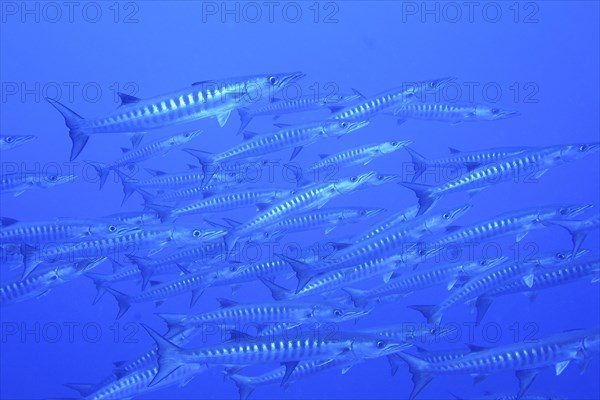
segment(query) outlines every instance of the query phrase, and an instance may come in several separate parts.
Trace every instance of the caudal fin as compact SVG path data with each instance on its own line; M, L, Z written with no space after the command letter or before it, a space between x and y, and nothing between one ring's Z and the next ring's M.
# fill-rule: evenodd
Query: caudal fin
M120 319L127 311L130 307L129 297L125 294L107 286L105 290L110 293L114 296L118 303L119 309L116 319Z
M366 307L369 303L369 302L368 298L364 295L368 292L365 290L350 288L341 289L346 292L350 297L352 302L353 302L356 307L362 308Z
M416 216L423 214L437 202L438 198L437 196L432 196L431 191L432 187L428 185L405 182L398 183L404 186L409 189L413 190L418 198L419 202L419 209Z
M238 112L240 119L241 124L239 129L238 130L237 135L238 135L243 132L252 119L252 117L250 113L248 108L240 108L239 107Z
M151 387L159 383L179 368L185 364L181 360L181 354L183 350L156 332L145 324L141 324L142 326L155 341L157 346L158 362L158 371L148 386Z
M302 261L291 258L281 254L276 255L281 259L289 264L294 271L296 275L298 282L296 290L296 293L299 293L310 281L315 275L314 268L307 264Z
M291 291L281 286L270 280L264 278L260 278L261 281L271 292L273 299L278 301L285 300L290 299Z
M110 170L103 164L98 162L86 161L86 163L93 167L96 171L98 175L100 182L100 189L102 189L107 179Z
M412 178L411 182L415 182L419 178L420 178L427 168L427 161L425 157L424 157L413 149L407 146L405 149L411 157L413 166L415 172Z
M251 379L247 377L240 375L232 374L228 374L228 378L232 379L236 385L238 389L240 400L247 400L254 390L254 386L251 383Z
M395 354L409 365L409 370L412 375L412 380L414 385L411 393L408 400L413 400L427 385L432 380L432 376L425 372L428 366L427 362L415 356L403 352L399 352Z
M218 168L214 163L213 154L208 152L203 151L189 148L181 149L196 158L200 164L203 172L203 179L201 183L201 187L205 187L210 181L216 172L217 172Z
M433 305L413 305L408 307L420 312L427 320L429 324L433 324L439 326L441 319L441 315L438 311L437 307Z
M81 153L90 137L77 128L83 118L75 112L54 99L46 98L46 100L60 112L64 118L66 126L70 129L69 135L72 141L72 146L70 158L71 162Z

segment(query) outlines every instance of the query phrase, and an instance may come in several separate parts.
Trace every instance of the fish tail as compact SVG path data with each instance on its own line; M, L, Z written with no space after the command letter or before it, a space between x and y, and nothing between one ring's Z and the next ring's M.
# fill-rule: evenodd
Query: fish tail
M413 400L427 385L432 380L432 376L424 371L425 371L429 364L429 363L415 356L403 352L395 353L399 358L403 360L408 364L410 373L412 374L412 380L414 385L411 393L408 400Z
M166 378L172 373L185 364L182 360L181 354L183 350L144 324L141 324L151 337L155 340L158 350L157 352L158 356L158 371L148 386L150 387L159 383Z
M147 208L151 209L157 213L162 223L167 222L174 220L173 209L173 208L168 206L149 203L150 204L145 204Z
M202 169L203 175L203 179L201 183L201 187L205 187L210 181L216 172L217 172L218 168L211 168L214 163L213 154L208 152L203 151L189 148L182 149L182 151L186 152L196 158L200 164Z
M152 276L154 271L152 267L149 263L150 259L143 257L131 255L127 255L130 261L137 266L139 270L142 277L142 291L146 288Z
M22 280L26 279L36 268L42 261L39 257L39 255L36 247L25 244L21 244L20 251L22 256L24 269L22 276Z
M87 272L89 273L85 273L85 276L91 279L96 287L96 296L95 296L92 304L96 304L102 297L104 295L107 284L106 275L97 273Z
M248 108L243 107L237 110L239 115L241 124L238 130L237 135L241 134L250 122L252 118L251 114Z
M579 229L578 230L579 221L575 221L563 220L565 221L557 220L547 222L541 222L545 225L557 225L563 228L568 231L571 236L573 247L571 258L574 259L577 253L581 247L588 233Z
M365 290L350 288L343 288L342 290L346 292L350 297L352 302L353 302L356 307L363 308L367 306L368 304L368 299L363 295L367 292Z
M275 283L274 281L263 278L259 278L262 282L271 292L273 299L278 301L290 299L291 291Z
M422 175L426 170L428 166L426 158L424 157L413 149L407 146L406 145L405 149L411 157L413 166L415 172L412 178L411 182L413 183L422 176Z
M240 400L247 400L254 390L255 389L251 382L250 378L241 375L233 374L227 374L227 377L234 381L238 389Z
M428 185L405 182L398 183L404 186L409 189L413 190L418 198L419 202L419 210L417 216L423 214L436 203L438 199L437 196L431 196L431 186Z
M130 307L129 297L125 294L107 286L105 290L110 293L114 296L118 303L119 309L116 319L120 319L127 311Z
M160 318L164 320L167 325L168 331L165 335L167 337L172 337L177 334L182 332L185 329L182 325L182 320L188 315L184 314L162 313L155 313Z
M299 260L294 259L280 254L276 255L281 259L288 263L294 271L296 275L298 282L296 290L296 294L300 292L309 282L313 277L315 273L314 268L307 264Z
M121 182L123 186L123 190L124 196L121 205L122 206L136 190L136 188L134 187L130 181L128 181L127 176L121 171L119 169L115 169L115 171L121 180Z
M100 180L100 188L101 190L106 182L109 172L109 168L108 168L103 164L98 162L86 161L85 161L88 165L92 166L96 171Z
M93 392L94 385L93 384L73 383L64 383L63 386L76 391L83 397L87 396Z
M70 130L69 134L72 141L72 147L70 157L70 161L72 161L78 156L85 146L89 139L89 136L81 131L78 126L83 118L72 110L54 99L46 98L49 103L61 113L65 120L65 124Z
M413 305L408 307L419 312L427 319L429 324L433 324L439 326L441 319L441 315L438 311L437 306L431 305Z

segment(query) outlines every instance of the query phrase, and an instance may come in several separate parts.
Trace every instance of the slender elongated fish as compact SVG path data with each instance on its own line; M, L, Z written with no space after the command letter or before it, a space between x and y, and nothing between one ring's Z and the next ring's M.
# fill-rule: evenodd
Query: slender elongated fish
M219 302L221 307L216 310L194 315L180 314L158 314L167 324L169 328L169 333L175 333L183 328L196 327L211 323L216 324L245 324L250 323L260 325L265 325L276 322L303 323L337 323L367 315L366 311L324 303L304 302L288 302L241 304L231 300L220 298Z
M437 90L455 78L442 78L440 79L431 80L408 84L398 88L394 88L369 98L361 95L361 99L354 104L335 112L331 117L335 119L354 120L369 120L372 116L392 110L396 110L406 104L416 100L418 96L428 90L433 91Z
M471 206L465 206L458 208L414 219L393 229L384 232L369 239L353 244L322 261L311 265L298 261L286 256L281 257L289 262L296 273L298 280L297 293L301 290L316 274L355 266L369 260L395 255L409 250L415 245L415 241L440 231L467 212Z
M43 296L50 292L53 288L70 281L95 268L107 258L103 257L98 259L90 261L82 261L74 263L67 262L35 275L31 275L25 279L8 283L0 288L0 307L30 299Z
M399 274L389 282L384 285L364 290L346 287L344 289L350 296L356 307L364 307L372 303L380 303L388 301L392 301L400 297L404 297L408 294L440 284L445 284L450 289L462 285L466 280L482 271L500 264L507 261L507 257L497 257L499 258L486 259L464 263L459 263L436 265L420 268L414 271Z
M175 208L167 206L152 204L146 205L158 213L162 222L173 220L183 216L198 214L208 215L209 214L233 210L256 205L260 205L265 206L279 200L285 199L294 193L294 189L272 188L243 190L217 194L196 202Z
M151 143L145 146L132 149L122 148L123 154L121 157L107 165L96 162L87 162L96 169L100 180L100 188L104 187L109 171L165 155L177 146L185 144L199 135L202 131L198 130L182 133L167 137Z
M221 153L213 154L193 149L183 149L188 153L197 158L206 176L202 184L207 184L215 172L220 169L219 165L227 162L252 159L282 150L294 148L291 159L295 158L304 146L314 143L319 140L331 137L341 137L367 125L369 121L337 121L327 120L312 122L295 126L286 126L274 133L255 136Z
M26 143L37 139L37 137L32 135L0 135L0 151L3 151L12 149L25 144Z
M579 260L573 260L569 255L561 261L549 266L543 266L535 271L533 278L533 282L530 287L522 281L518 279L497 287L479 296L476 303L477 317L477 324L483 319L489 308L494 298L516 293L521 293L529 295L531 299L536 297L539 290L564 285L573 282L585 279L591 279L592 282L600 282L600 261L597 256L592 256Z
M521 153L505 159L495 164L481 166L449 182L435 186L404 182L400 183L415 192L419 200L419 214L424 213L438 201L441 196L451 193L467 191L472 195L486 188L498 183L513 180L534 182L546 173L549 168L577 160L600 150L600 143L561 145L543 148Z
M343 168L359 165L367 165L375 159L384 155L389 154L412 143L409 139L404 141L392 141L362 146L350 149L333 155L325 154L319 154L321 160L313 164L308 168L311 170L319 170L324 169L330 171L334 168L336 172Z
M350 333L339 332L334 335L312 335L291 340L285 338L275 339L264 337L237 340L227 343L193 349L183 349L173 344L145 325L142 325L157 343L159 370L151 385L155 384L167 377L179 367L188 363L196 363L242 365L270 362L280 362L285 364L286 370L281 383L285 383L300 361L317 360L333 360L340 356L354 356L360 358L383 356L400 350L403 346L401 342L386 341L376 337Z
M395 213L379 223L376 228L372 228L367 232L361 235L354 240L355 243L369 239L387 230L394 228L398 225L403 223L413 218L417 215L418 210L418 206L411 206Z
M276 98L270 103L260 107L246 107L238 108L241 124L237 134L243 132L252 119L258 116L263 116L272 115L277 120L281 115L318 110L325 108L329 109L333 112L346 105L358 100L360 96L356 94L351 95L331 95L321 98L314 96L303 97L295 100L286 101Z
M371 172L343 179L335 182L322 184L310 185L305 189L300 188L295 194L282 201L276 203L245 223L241 225L231 232L225 238L228 248L232 248L238 239L254 231L263 229L265 226L272 225L295 213L313 208L321 208L330 200L340 195L351 192L357 189L372 177L376 173L372 172Z
M541 369L545 367L555 366L556 376L561 374L571 361L585 359L600 350L600 332L596 329L571 331L533 341L504 345L479 351L472 352L461 357L452 358L446 361L434 362L429 362L412 355L401 352L397 353L408 365L413 378L414 387L409 399L414 399L436 375L454 375L459 374L486 375L496 372L511 370L515 371L520 383L518 399L525 393Z
M25 192L32 189L45 189L67 183L71 183L78 177L75 175L61 175L36 173L32 174L22 173L12 173L0 175L0 194L11 194L15 197L19 196Z
M411 157L413 166L415 172L411 181L414 182L428 169L433 168L453 168L459 171L470 171L481 166L499 162L505 159L524 152L533 150L531 147L515 147L499 148L477 151L466 152L458 150L454 148L450 148L451 156L435 159L428 159L423 156L413 149L409 147L404 147Z
M64 116L73 145L71 150L70 161L74 160L84 148L91 134L128 133L131 137L135 148L146 131L170 125L206 118L214 117L218 119L220 126L224 126L232 110L269 97L281 90L285 85L293 82L304 76L301 72L287 73L257 75L220 81L205 81L199 82L183 90L144 100L125 94L120 94L122 105L113 112L103 117L92 119L85 119L56 100L46 98Z
M137 226L142 225L150 225L160 223L160 219L157 213L151 212L124 212L108 215L103 219L122 222L128 225L133 225Z
M394 115L398 118L399 125L409 119L431 120L445 122L449 122L454 125L461 122L474 121L489 121L509 118L519 115L518 112L485 105L464 105L437 103L424 103L416 102L404 105L394 111Z
M218 182L214 179L211 184L203 186L199 182L194 186L183 187L179 189L165 191L160 193L154 194L140 188L135 189L143 196L145 204L159 204L170 203L178 205L200 200L213 195L216 193L222 193L234 187L238 188L243 183L241 180L237 183L232 180Z

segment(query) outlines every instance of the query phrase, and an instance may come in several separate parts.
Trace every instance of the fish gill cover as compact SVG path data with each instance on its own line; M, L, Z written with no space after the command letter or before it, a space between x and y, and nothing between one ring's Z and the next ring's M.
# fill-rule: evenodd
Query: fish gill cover
M82 398L87 399L598 399L600 333L599 184L599 6L597 2L297 2L2 1L1 5L0 66L0 399Z

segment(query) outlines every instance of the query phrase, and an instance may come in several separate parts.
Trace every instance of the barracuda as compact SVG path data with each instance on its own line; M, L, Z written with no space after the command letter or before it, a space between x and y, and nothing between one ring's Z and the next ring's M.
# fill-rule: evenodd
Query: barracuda
M110 171L116 169L165 155L175 147L185 144L199 135L203 131L197 130L183 133L161 139L150 144L136 149L129 149L121 148L124 154L118 159L107 165L95 162L88 161L87 163L93 166L97 172L100 180L100 190L103 187Z
M0 246L4 246L7 244L23 244L34 245L44 243L52 243L61 242L78 239L97 239L103 237L114 237L130 231L134 227L130 225L102 221L90 219L80 219L64 217L49 221L19 221L8 218L1 218L2 225L0 228Z
M410 293L444 283L450 289L461 284L470 277L477 273L500 264L507 261L508 257L501 257L493 259L488 259L466 263L461 263L434 265L409 272L397 274L392 281L381 286L366 290L347 288L344 289L350 296L356 307L364 307L373 303L381 303L395 300L399 297L403 297Z
M331 118L349 120L367 120L377 114L397 109L408 103L415 101L418 95L428 90L434 91L440 88L455 78L442 78L440 79L419 82L402 87L392 89L370 98L362 97L360 101L333 114Z
M194 315L180 314L158 314L167 324L170 334L175 333L182 329L192 327L199 327L206 323L232 325L252 323L261 326L276 322L297 324L302 323L337 323L367 315L365 311L322 303L296 302L263 303L249 304L241 304L231 300L220 298L219 302L221 307L217 310Z
M31 275L23 280L8 283L0 288L0 307L26 300L43 296L49 292L55 287L68 282L95 268L107 258L103 257L92 261L83 261L75 263L67 263L53 268L35 275Z
M174 220L183 216L198 214L209 214L232 210L257 205L263 206L288 197L294 193L294 189L272 189L259 189L245 190L216 194L200 201L175 208L153 204L147 204L148 207L155 210L159 215L162 222Z
M558 221L568 219L577 216L593 205L557 205L553 206L544 206L507 213L491 219L467 227L449 226L447 229L449 233L427 245L435 248L447 246L449 244L472 243L479 243L486 240L497 238L509 235L516 235L516 240L520 241L531 231L544 228L544 223Z
M547 222L548 225L557 225L562 227L570 233L572 239L573 245L572 257L574 258L584 241L590 231L596 229L600 226L600 214L596 214L596 215L585 220L577 221L579 220L558 220Z
M296 126L287 126L272 134L266 134L255 136L228 150L218 154L214 154L192 149L183 149L188 153L197 158L205 174L203 184L207 184L213 175L219 168L220 163L243 160L249 160L282 150L294 148L291 159L295 158L304 146L329 137L340 137L357 130L367 125L369 121L358 121L354 122L344 121L318 121Z
M46 98L64 117L73 145L71 150L70 161L74 160L83 149L89 139L89 135L111 133L129 133L135 148L146 131L174 124L212 117L216 117L222 127L225 124L231 111L262 99L266 99L283 88L286 84L294 82L304 76L301 72L264 75L257 75L226 80L221 82L211 81L199 82L186 89L153 98L143 100L121 93L122 106L104 117L93 119L85 119L56 100Z
M321 160L311 165L309 170L330 170L333 168L337 171L349 167L359 165L367 165L375 159L384 155L390 154L412 143L409 139L405 141L393 141L367 145L354 148L332 155L324 154L320 154Z
M459 208L411 220L401 225L396 229L391 229L371 238L354 244L334 255L318 263L310 265L284 256L285 260L289 262L296 273L298 280L297 293L317 274L333 270L348 268L372 259L385 257L404 252L414 245L414 241L443 230L448 225L463 215L469 210L471 206L464 206Z
M415 173L411 181L414 182L429 168L453 168L461 171L466 170L468 172L481 166L500 162L518 154L533 150L531 147L519 147L497 148L480 151L464 152L450 147L451 156L435 159L428 159L423 156L410 147L404 147L411 157L413 166Z
M220 182L213 181L210 185L201 186L200 182L196 183L196 186L188 187L184 187L180 189L172 190L154 195L144 190L138 189L138 191L142 196L144 198L145 204L161 204L166 203L183 204L212 196L216 193L220 193L228 190L234 187L238 187L244 182L230 182L226 181Z
M396 227L396 226L405 222L413 218L417 215L418 210L418 206L412 206L395 213L389 217L379 223L377 227L362 235L353 241L356 243L369 239L386 231Z
M464 356L440 362L428 362L410 354L399 352L398 354L408 365L413 378L414 387L409 399L413 400L436 375L451 375L460 374L487 375L491 373L509 370L516 370L516 374L520 381L519 398L525 393L541 369L550 366L555 366L556 374L560 375L572 360L579 360L589 357L591 352L598 352L600 348L600 332L596 329L571 331L540 339L534 342L511 344L469 353Z
M600 261L597 256L591 256L581 260L574 260L565 253L559 253L562 259L548 266L543 266L536 271L533 277L533 284L529 286L521 280L515 280L494 288L478 297L476 305L477 313L477 322L482 321L490 306L494 298L516 293L522 293L530 295L532 299L537 295L537 291L566 284L585 279L591 279L592 283L600 281ZM582 251L579 253L587 253L587 251Z
M327 338L316 336L298 338L293 340L283 339L277 340L261 337L238 340L219 345L202 347L197 349L183 349L171 343L145 325L142 325L157 343L159 370L151 385L156 384L167 377L180 366L189 363L243 365L274 361L283 362L287 367L281 383L285 383L300 361L319 360L323 363L327 360L333 360L341 356L363 358L369 355L386 355L402 348L402 343L388 342L376 337L340 332Z
M400 183L415 192L419 200L419 215L425 212L443 196L451 193L467 191L472 195L495 184L511 180L537 180L546 173L549 168L575 161L599 150L600 144L596 143L588 144L560 145L524 152L502 160L495 164L479 167L454 180L435 186L404 182Z
M20 146L37 139L37 137L32 135L0 135L0 151L9 150Z
M436 121L449 122L456 124L466 121L488 121L508 118L518 116L518 112L482 105L465 105L434 103L411 103L403 106L394 111L394 115L399 118L399 123L403 123L407 119L435 120Z
M20 196L22 194L26 191L33 189L47 189L59 185L73 182L78 177L75 175L64 175L46 174L38 173L34 174L18 173L13 173L9 174L4 174L0 176L0 195L12 193L14 197Z
M160 223L160 219L159 219L157 214L152 212L124 212L122 213L112 214L105 217L103 219L121 222L130 225L140 226L141 225L151 225Z
M296 100L284 101L276 99L271 103L261 107L255 108L239 108L238 111L241 123L238 133L239 134L243 131L254 117L261 116L273 115L274 119L278 119L281 115L302 112L319 110L325 108L329 108L332 112L341 108L345 105L358 100L360 96L355 94L353 95L333 95L322 98L318 98L314 96L301 98Z
M332 199L340 195L356 190L373 176L374 172L369 172L364 174L343 179L336 182L330 183L311 185L306 189L300 189L293 195L284 200L273 205L245 223L238 227L225 237L227 245L231 249L237 240L245 235L254 231L263 229L265 226L272 225L295 213L309 209L320 208Z

